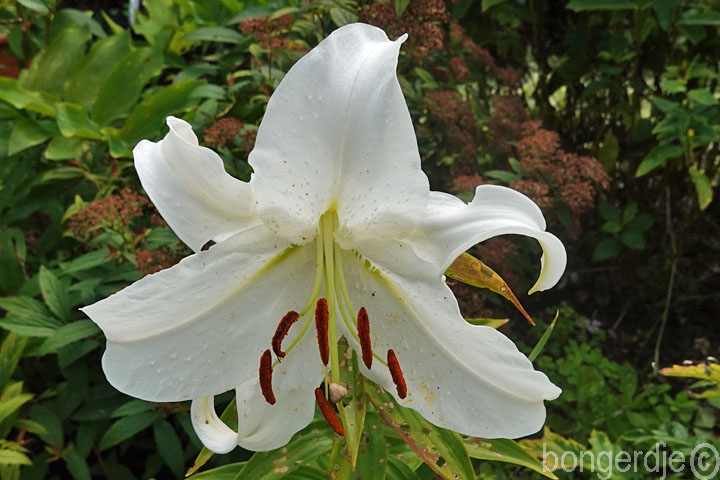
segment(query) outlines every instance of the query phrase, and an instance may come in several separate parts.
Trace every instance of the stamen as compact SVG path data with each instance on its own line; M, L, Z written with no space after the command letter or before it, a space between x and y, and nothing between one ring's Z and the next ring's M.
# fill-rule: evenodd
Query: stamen
M315 395L316 401L323 416L331 428L339 435L344 436L345 432L333 408L326 398L321 388L315 388Z
M328 321L329 317L327 300L324 298L320 298L317 302L315 317L318 343L321 359L324 365L327 366L329 361L328 327Z
M282 358L286 356L286 352L283 352L281 348L282 342L285 337L288 333L290 328L299 318L299 314L294 311L289 311L281 320L272 339L272 347L273 351L278 358Z
M264 397L269 404L273 405L277 402L272 389L272 356L269 348L261 356L259 371L259 380L261 391Z
M393 349L389 349L387 353L387 359L388 367L390 371L393 381L396 386L398 395L402 400L407 396L407 388L402 371L394 351Z
M370 369L372 365L373 356L372 352L370 334L369 320L367 312L365 308L361 307L358 313L357 322L357 328L360 346L361 345L362 359L366 367Z

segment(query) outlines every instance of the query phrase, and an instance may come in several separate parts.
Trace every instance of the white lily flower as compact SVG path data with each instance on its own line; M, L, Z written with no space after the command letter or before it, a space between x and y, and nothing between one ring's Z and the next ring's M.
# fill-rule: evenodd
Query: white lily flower
M176 118L168 118L169 134L157 143L143 141L134 149L135 163L143 187L170 227L195 253L173 267L148 276L117 293L82 310L102 328L108 340L102 366L110 383L124 393L144 400L161 402L192 400L191 415L196 432L208 449L223 454L238 445L256 451L279 448L313 419L315 392L326 374L311 318L319 299L327 299L331 379L338 384L337 340L343 335L360 356L362 350L355 317L362 306L370 321L369 340L376 359L370 369L361 361L362 374L387 389L401 405L415 409L432 423L470 436L515 438L539 431L545 420L544 400L555 399L561 392L502 334L492 328L467 324L442 276L454 259L471 246L499 234L519 234L537 238L544 251L541 274L532 291L552 288L563 274L567 258L561 241L546 231L541 210L524 195L504 187L480 185L470 205L448 194L431 192L420 162L413 126L395 73L399 49L406 35L393 42L378 28L358 23L338 29L294 65L271 97L249 161L255 172L248 184L226 174L220 156L200 145L189 124ZM283 348L287 355L272 367L270 382L261 389L259 369L268 383L268 365L260 365L287 312L297 312L298 321L290 327ZM237 433L222 423L215 412L212 396L236 390L239 424ZM384 362L392 349L407 386L404 393ZM207 250L200 250L210 239L217 243Z

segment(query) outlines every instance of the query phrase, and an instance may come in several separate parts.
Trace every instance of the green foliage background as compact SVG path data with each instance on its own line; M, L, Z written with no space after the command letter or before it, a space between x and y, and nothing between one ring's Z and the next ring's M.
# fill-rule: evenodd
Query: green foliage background
M541 437L519 441L470 439L431 426L411 410L378 408L388 397L371 385L362 456L354 474L348 470L327 426L318 420L294 438L285 451L255 454L239 451L209 459L195 478L326 478L329 468L340 478L541 478L543 443L556 451L651 450L657 442L687 453L699 442L718 444L718 394L686 393L683 380L659 378L656 369L686 360L711 363L719 355L720 209L714 195L720 176L719 2L715 0L469 0L323 1L145 0L130 23L126 8L107 1L0 0L0 433L0 479L71 478L182 478L202 449L193 432L186 404L152 404L126 397L108 385L99 366L104 340L97 327L76 310L188 254L144 197L132 165L131 149L142 138L157 140L165 134L164 117L174 114L190 121L203 142L219 151L230 173L247 180L251 171L246 159L269 96L290 66L336 27L359 20L379 25L391 35L411 33L400 56L399 76L414 122L425 169L435 189L449 190L467 200L478 183L510 185L529 195L542 207L551 229L565 241L570 257L565 280L551 292L523 301L541 326L531 330L497 297L453 284L467 317L512 317L504 329L529 353L559 309L559 320L536 363L565 393L549 407L548 426ZM520 292L536 277L537 247L517 241L490 243L473 251ZM555 472L559 478L583 478L606 467L587 463L584 474ZM693 373L699 391L718 382L718 377ZM648 478L646 473L614 473L613 478ZM403 425L411 440L393 428L389 418Z

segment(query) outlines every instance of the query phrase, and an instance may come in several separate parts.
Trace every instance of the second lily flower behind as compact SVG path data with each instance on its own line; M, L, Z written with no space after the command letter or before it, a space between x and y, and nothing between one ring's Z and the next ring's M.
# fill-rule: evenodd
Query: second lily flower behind
M531 200L514 190L495 186L479 186L470 205L448 194L430 191L420 160L412 123L395 73L398 53L405 36L391 42L380 28L353 23L334 32L292 67L271 98L249 160L255 172L248 184L228 176L218 155L201 146L187 122L170 117L168 135L158 143L143 141L134 149L135 163L142 185L173 231L196 252L173 267L147 277L109 297L83 309L104 331L108 342L102 365L109 382L121 391L141 399L160 402L192 400L192 423L207 448L221 454L239 445L252 451L279 448L312 420L318 387L329 368L331 381L339 382L338 339L343 336L363 359L361 373L393 394L401 405L415 409L433 423L470 436L515 438L538 431L546 419L543 401L556 398L560 392L504 335L489 327L469 325L461 316L456 299L444 281L443 272L466 249L495 235L512 233L536 237L544 251L541 272L533 291L553 287L565 270L566 256L562 243L545 229L543 214ZM237 433L221 423L215 412L212 397L235 388L239 420ZM205 252L200 250L210 239L217 243Z

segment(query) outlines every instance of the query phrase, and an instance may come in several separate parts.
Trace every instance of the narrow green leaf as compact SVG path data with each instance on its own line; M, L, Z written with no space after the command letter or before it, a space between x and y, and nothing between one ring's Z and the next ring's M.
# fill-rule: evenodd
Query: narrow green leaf
M599 261L606 260L615 256L619 253L622 245L620 241L615 238L608 238L601 241L596 247L593 253L593 260Z
M483 12L484 12L495 6L506 2L508 0L482 0L481 7Z
M178 108L186 102L188 97L193 90L203 83L197 80L188 80L183 82L176 83L161 89L144 100L136 107L128 118L120 134L123 140L129 143L133 143L142 137L147 131L155 131L160 127L167 116L176 112Z
M719 101L709 90L704 88L702 89L695 89L688 92L688 98L693 101L702 105L718 105Z
M602 164L606 171L610 172L614 169L617 163L619 152L619 144L617 139L611 130L608 130L605 135L602 145L598 151L598 159Z
M642 161L637 170L635 176L640 177L659 167L664 165L668 161L679 157L682 155L682 151L680 147L673 145L660 145L652 150Z
M235 480L245 466L247 462L240 462L223 466L193 475L191 480Z
M122 116L130 112L137 103L144 85L156 72L161 62L161 54L151 48L140 48L129 53L118 63L112 73L101 82L98 92L90 112L92 118L99 126L106 126Z
M545 469L543 463L534 457L515 441L507 439L494 439L466 438L465 444L470 457L482 460L503 462L525 467L534 471L548 478L557 480L557 476Z
M160 418L153 425L153 429L154 439L160 456L174 474L176 478L183 478L184 457L181 442L175 430L167 420Z
M44 14L48 14L49 10L47 6L43 0L18 0L18 3L27 8L34 11Z
M41 144L53 135L39 123L27 118L23 118L14 122L9 140L7 154L11 156L30 147Z
M463 253L453 261L444 274L451 278L473 286L488 289L504 297L514 305L533 326L534 324L532 319L522 306L510 287L497 273L478 259L467 253Z
M394 430L423 461L434 472L442 478L449 480L475 478L473 467L462 439L459 434L431 424L414 410L397 405L393 398L377 385L368 385L366 390L368 397L383 421ZM440 458L444 461L439 463Z
M367 433L367 440L361 444L355 469L350 478L354 480L370 479L377 480L381 480L385 479L387 467L387 441L384 436L384 429L381 421L377 414L373 413L368 413L366 417L366 423L365 430Z
M0 392L4 391L5 387L14 373L20 359L28 341L27 338L19 337L11 332L4 339L0 348Z
M70 303L66 286L49 270L42 265L39 274L39 283L42 295L51 312L59 319L63 322L68 322L70 319Z
M33 398L32 394L26 393L28 394L21 394L7 398L3 398L0 404L0 423L22 407L26 403Z
M82 138L70 137L70 138L60 135L54 137L49 143L44 153L45 158L52 160L56 160L75 159L81 156L84 152L88 150L88 142Z
M103 138L98 126L89 119L85 110L82 106L68 103L57 103L57 120L58 127L63 136L68 137L79 137L98 140Z
M201 42L205 41L222 43L239 44L245 41L245 37L236 30L224 27L219 27L203 27L192 30L183 36L183 40L188 41Z
M509 319L505 318L505 319L480 318L479 318L466 318L465 320L469 323L473 325L481 325L488 326L492 328L498 328L508 323Z
M18 317L32 326L39 326L53 329L61 326L61 323L51 315L44 304L30 297L21 296L15 297L6 297L0 298L0 307L6 310L11 314Z
M643 250L645 247L645 239L642 233L640 233L633 231L624 231L620 236L622 243L631 248L635 250Z
M20 452L11 450L4 450L0 450L0 465L32 465L32 461L24 454Z
M85 45L91 39L91 34L87 28L74 25L66 28L56 35L48 47L36 56L27 72L25 84L27 89L46 92L56 95L60 95L70 72L78 60L82 57Z
M70 445L65 454L65 463L73 479L78 480L91 480L91 476L89 467L85 459L80 454L74 445Z
M303 464L307 463L319 456L328 454L332 446L334 434L323 419L312 423L302 431L297 433L285 447L272 451L255 453L247 463L245 467L237 476L236 480L278 480L284 478L293 478L294 471Z
M71 323L58 328L51 336L46 339L44 343L32 352L37 355L44 355L56 352L59 348L100 332L100 330L95 323L88 319L83 319Z
M626 207L623 213L622 225L628 225L636 216L638 211L638 207L636 203L632 203Z
M149 402L137 399L133 399L124 404L113 411L110 418L115 418L120 417L136 415L140 413L148 411L152 409L154 405Z
M533 361L537 358L544 348L552 333L559 317L559 311L557 311L556 315L553 320L529 355L528 360Z
M401 17L408 6L410 2L410 0L394 0L395 13L397 18L399 19Z
M586 11L593 11L598 10L603 11L626 10L635 9L636 5L629 0L573 0L568 3L566 8L577 12Z
M484 173L484 176L498 180L499 180L508 184L521 180L521 177L515 173L510 172L502 170L489 170Z
M348 396L349 400L346 405L339 404L341 418L345 429L345 437L350 459L350 465L354 470L358 457L358 453L362 442L366 413L365 385L364 377L360 372L357 356L354 350L348 347L347 342L343 340L340 347L340 352L341 358L348 364L352 366L352 370L344 369L342 377L342 382L348 386Z
M646 214L640 214L627 226L627 230L642 233L648 230L655 220L650 216Z
M123 417L111 425L100 440L99 447L101 451L110 448L129 438L153 424L157 417L157 413L147 412L132 416Z
M707 208L712 201L713 197L713 192L712 185L708 177L702 172L693 166L689 168L690 176L695 186L698 199L698 204L701 211Z
M103 81L112 73L120 62L130 50L130 31L125 31L121 33L98 40L69 79L66 90L65 99L70 102L84 106L90 106L97 98Z
M330 17L335 24L339 27L352 23L357 22L358 17L355 11L344 8L338 7L334 7L329 10Z
M51 117L55 117L55 109L54 102L48 96L38 92L31 91L23 87L16 79L5 77L0 77L0 99L19 109L24 109Z

